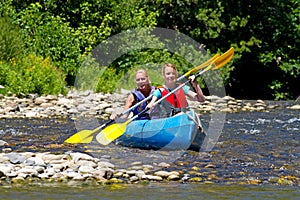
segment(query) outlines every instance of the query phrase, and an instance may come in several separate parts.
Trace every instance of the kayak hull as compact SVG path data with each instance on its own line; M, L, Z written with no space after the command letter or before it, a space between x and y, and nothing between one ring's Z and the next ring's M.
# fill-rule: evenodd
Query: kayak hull
M158 119L146 120L137 120L132 122L127 126L126 131L121 137L117 139L116 143L123 146L138 148L142 149L165 150L180 150L185 149L196 150L200 150L203 141L205 137L205 129L194 111L187 111L189 112L179 114L171 117Z

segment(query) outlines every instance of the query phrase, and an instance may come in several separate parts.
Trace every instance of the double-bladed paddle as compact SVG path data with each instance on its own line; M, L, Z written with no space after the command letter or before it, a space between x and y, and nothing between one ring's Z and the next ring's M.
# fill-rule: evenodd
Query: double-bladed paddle
M123 123L111 124L113 125L108 126L104 129L96 136L96 140L101 144L103 145L107 145L125 133L128 124L145 113L150 109L148 107L142 111L138 114L129 119ZM201 71L196 74L195 77L196 78L200 76L209 70L213 69L213 70L221 68L223 66L231 60L233 56L234 52L234 48L230 48L227 52L213 60L214 61L210 63L208 67ZM158 104L169 96L177 91L183 87L192 80L187 80L187 81L177 87L170 92L166 95L155 102L153 105L154 106Z
M103 129L114 122L116 120L109 120L109 121L96 128L93 130L83 130L74 134L64 141L65 143L69 143L73 144L78 143L90 143L93 139L93 135L99 131ZM206 67L212 63L218 58L220 57L223 59L219 59L224 61L224 58L231 59L233 55L234 49L230 48L228 51L221 55L217 54L210 59L198 66L185 73L185 74L178 78L177 81L179 81L193 73L197 71ZM132 110L139 106L141 104L151 99L153 95L149 95L148 97L143 100L139 102L122 113L118 116L122 116L128 113ZM217 66L216 66L212 69L215 70ZM228 62L227 60L225 64Z

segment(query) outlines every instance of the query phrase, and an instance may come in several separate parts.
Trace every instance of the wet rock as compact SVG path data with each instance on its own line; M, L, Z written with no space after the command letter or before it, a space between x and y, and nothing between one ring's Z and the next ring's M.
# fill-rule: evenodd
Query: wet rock
M43 159L39 157L31 157L24 161L24 164L31 165L41 166L45 166L45 163Z
M2 140L0 140L0 147L4 146L8 146L8 143Z
M19 164L25 161L26 158L23 156L21 154L12 152L13 153L9 153L5 155L5 156L9 158L10 162L14 164Z
M159 162L158 167L166 168L170 167L170 164L163 162L161 163L160 164Z
M141 177L143 178L141 179L146 179L154 181L161 181L164 179L162 177L153 175L145 175Z
M18 177L20 176L13 178L12 177L11 182L14 184L24 184L25 183L25 179L22 177Z
M190 178L189 181L190 182L201 182L204 180L200 177L192 177L194 178Z
M158 171L154 173L154 175L162 177L167 177L171 174L169 172L165 171Z
M56 116L57 117L65 116L74 117L91 117L106 118L117 109L124 106L124 102L128 94L129 93L123 92L112 94L93 93L92 91L86 91L82 92L80 91L70 90L66 96L60 95L50 95L38 97L35 95L28 95L27 98L19 98L15 96L5 96L0 103L0 118L12 118L16 117L35 118L43 118ZM202 113L210 113L218 111L229 113L243 111L251 112L254 111L265 112L269 109L275 109L279 107L278 105L268 105L264 100L258 100L252 103L240 100L237 100L229 96L221 97L216 96L207 96L206 101L200 104L196 102L190 101L189 102L191 108L198 110ZM298 105L288 107L288 109L294 109L299 110L299 104L295 101Z
M204 167L206 168L215 168L217 167L213 164L209 164Z
M180 179L180 173L178 172L172 171L174 172L170 172L168 177L167 178L168 181L170 181L173 180L171 181L178 180Z
M7 164L0 164L0 171L2 175L2 176L6 176L7 174L11 173L12 169L12 166Z
M136 176L133 176L128 179L131 181L138 181L140 178Z
M94 168L91 166L86 166L82 165L84 166L80 166L78 170L80 173L90 173L94 171Z
M300 110L300 105L298 104L296 105L294 105L286 108L293 110Z

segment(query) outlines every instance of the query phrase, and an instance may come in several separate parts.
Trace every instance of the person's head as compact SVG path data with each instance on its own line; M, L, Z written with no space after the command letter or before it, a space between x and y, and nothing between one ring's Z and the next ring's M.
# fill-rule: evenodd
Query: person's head
M146 70L142 69L138 70L137 71L135 77L135 81L137 85L137 86L139 89L143 89L150 84L150 81L147 73Z
M164 78L165 82L165 84L170 83L174 83L176 81L178 74L177 70L174 64L168 63L164 65L162 70L162 74Z

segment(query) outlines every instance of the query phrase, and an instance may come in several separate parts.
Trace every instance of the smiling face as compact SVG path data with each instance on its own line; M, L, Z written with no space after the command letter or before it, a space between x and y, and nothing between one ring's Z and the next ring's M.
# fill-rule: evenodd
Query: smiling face
M147 86L149 86L149 79L147 74L146 71L142 70L138 70L136 74L135 79L138 89L142 89L140 90L144 89Z
M166 82L164 82L166 86L170 88L174 87L177 77L177 71L174 65L170 64L165 64L167 65L164 65L163 69L163 73L164 81Z

